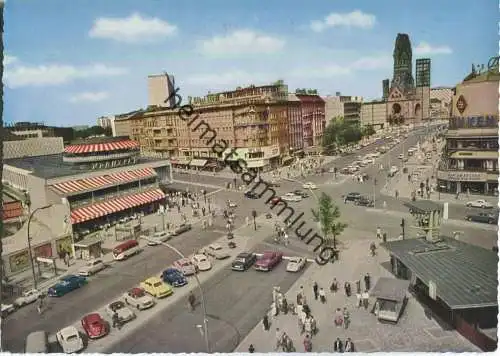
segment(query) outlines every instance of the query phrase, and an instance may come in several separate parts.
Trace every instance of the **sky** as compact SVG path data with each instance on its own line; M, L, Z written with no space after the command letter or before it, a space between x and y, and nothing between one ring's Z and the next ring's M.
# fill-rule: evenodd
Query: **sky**
M271 1L253 0L118 0L7 0L5 5L4 100L4 122L29 121L61 126L94 125L98 117L128 112L147 106L147 75L166 72L173 75L182 96L201 96L211 92L231 90L239 86L268 84L282 78L292 92L297 88L315 88L323 95L336 94L362 96L369 100L382 97L382 79L391 78L393 46L397 33L408 33L413 47L413 58L432 58L431 86L454 86L470 72L472 63L486 64L489 58L498 54L498 0L424 0L414 1L392 0L275 0Z

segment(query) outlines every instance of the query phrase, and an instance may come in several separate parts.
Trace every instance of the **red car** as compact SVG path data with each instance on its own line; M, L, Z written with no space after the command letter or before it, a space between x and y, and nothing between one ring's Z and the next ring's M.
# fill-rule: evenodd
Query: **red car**
M81 322L83 328L90 339L96 339L104 336L108 334L108 329L107 324L101 316L97 313L93 313L87 315L82 318Z
M275 205L281 202L281 201L280 197L275 197L271 199L269 203L271 205Z
M264 252L264 254L258 259L254 265L254 268L259 271L270 271L281 262L283 257L283 253L279 252Z

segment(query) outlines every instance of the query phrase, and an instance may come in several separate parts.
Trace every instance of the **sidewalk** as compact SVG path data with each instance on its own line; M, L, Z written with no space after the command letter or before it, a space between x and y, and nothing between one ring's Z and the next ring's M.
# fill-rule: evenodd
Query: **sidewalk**
M370 240L352 241L349 249L343 251L339 262L322 266L313 263L285 294L288 301L295 303L297 293L302 285L312 314L316 320L319 332L312 338L313 352L333 352L333 342L338 337L344 342L348 336L354 342L356 352L424 351L479 351L456 332L443 330L436 321L425 316L423 307L411 297L400 321L397 325L379 323L370 312L373 300L370 300L371 305L368 310L356 308L356 296L345 297L343 286L346 281L350 282L354 293L356 289L355 280L361 280L362 288L364 288L363 276L368 272L371 276L371 284L374 285L379 277L391 277L390 273L380 264L388 260L388 254L379 247L377 256L371 257L368 252ZM303 342L304 336L299 333L297 316L280 314L276 318L270 315L271 327L269 331L264 331L262 323L258 324L236 348L235 352L247 352L250 344L254 346L256 352L276 352L276 328L288 334L292 339L297 352L304 352ZM348 330L335 327L333 323L335 308L348 308L351 322ZM312 288L314 281L326 291L327 303L323 305L314 299ZM338 280L339 290L335 295L328 289L334 277Z

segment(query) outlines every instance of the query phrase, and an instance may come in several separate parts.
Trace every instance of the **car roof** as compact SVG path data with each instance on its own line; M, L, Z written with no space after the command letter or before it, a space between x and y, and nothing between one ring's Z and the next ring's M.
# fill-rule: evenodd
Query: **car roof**
M140 293L144 293L144 290L143 289L138 287L135 287L131 289L130 288L129 293L134 294Z
M201 254L196 254L192 257L194 258L199 259L207 259L205 255Z
M156 276L153 276L149 278L144 281L144 282L155 283L160 281L161 283L161 279L160 278Z
M76 334L77 335L79 334L77 329L73 326L68 326L60 330L60 334L66 339L68 337Z
M211 244L208 246L214 249L218 249L223 247L219 244L215 243L213 244Z
M181 263L181 264L185 262L189 262L191 261L187 258L182 258L174 262Z
M97 321L102 319L102 317L97 313L92 313L82 317L88 322L92 322Z
M247 257L251 255L253 255L249 252L244 252L240 253L236 256L239 257Z

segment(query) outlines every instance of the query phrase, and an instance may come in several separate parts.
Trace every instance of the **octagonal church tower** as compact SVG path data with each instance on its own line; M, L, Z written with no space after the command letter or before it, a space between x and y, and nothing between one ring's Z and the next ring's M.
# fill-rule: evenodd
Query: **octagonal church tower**
M394 67L393 68L393 76L391 84L391 87L397 87L404 92L414 88L414 81L412 73L412 49L410 40L408 34L404 34L398 33L396 38L393 56Z

